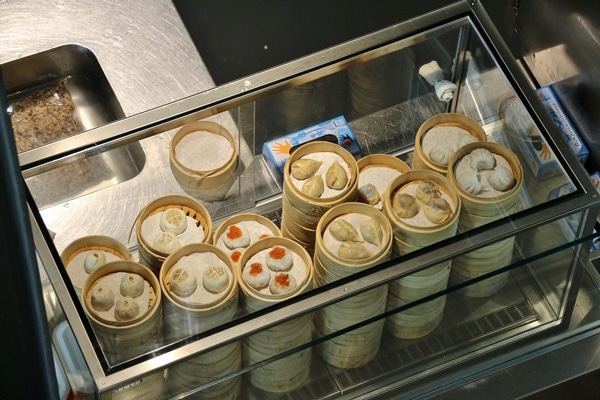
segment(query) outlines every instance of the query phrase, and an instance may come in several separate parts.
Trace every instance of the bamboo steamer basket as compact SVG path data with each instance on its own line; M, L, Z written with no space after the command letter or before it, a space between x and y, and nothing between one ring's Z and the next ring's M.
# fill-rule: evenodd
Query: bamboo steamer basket
M77 239L69 244L60 254L61 261L67 270L67 273L78 297L81 300L82 287L89 274L85 270L83 266L83 262L75 264L79 258L92 251L102 251L107 257L107 263L111 258L114 261L120 260L127 261L134 261L133 256L128 248L118 240L109 236L101 235L91 235ZM73 261L74 265L70 265Z
M434 171L420 169L409 171L399 176L391 182L383 197L383 211L390 222L395 236L398 240L414 247L424 247L455 235L458 227L458 218L461 211L461 200L448 179L439 173ZM392 206L393 197L397 190L400 190L408 185L417 184L424 180L429 180L435 182L438 186L440 190L448 199L453 208L453 212L448 219L439 224L431 226L416 226L404 219L398 217Z
M322 214L315 215L307 213L293 206L286 197L282 197L282 219L287 223L291 223L296 224L305 228L308 230L316 230L319 221L322 216Z
M366 204L355 202L351 202L338 205L329 210L321 219L317 227L317 232L315 250L315 256L319 258L320 262L329 272L339 277L345 277L360 271L381 263L390 259L392 251L392 229L389 221L383 213L374 207ZM372 245L378 249L372 252L372 256L357 260L353 260L341 257L330 249L326 241L327 233L326 231L331 223L338 218L353 216L359 215L361 219L370 218L374 220L380 225L382 232L382 240L380 246ZM360 228L355 226L358 234L360 235ZM364 245L368 244L365 239Z
M235 172L238 163L239 155L238 145L232 134L224 127L216 123L209 121L198 121L184 126L175 133L170 142L169 149L169 159L171 171L178 182L183 186L194 190L198 197L208 201L216 201L226 199L226 194L236 178ZM176 149L178 145L184 137L195 132L202 132L225 138L232 146L232 156L220 166L214 169L200 171L192 169L180 161L176 156ZM209 152L214 150L203 148L205 149L198 149L198 155L201 156L203 152Z
M282 246L293 252L302 261L303 267L307 269L300 276L304 276L303 280L297 279L297 286L294 290L282 295L269 294L268 289L258 290L253 288L240 277L241 299L242 309L247 313L251 313L311 290L313 286L313 265L309 254L300 244L288 238L282 237L269 237L251 244L242 255L237 266L239 275L246 264L264 252L276 246ZM249 366L277 355L287 349L310 342L312 335L313 314L309 313L252 334L243 340L243 364ZM283 358L269 363L250 371L249 380L254 387L268 392L279 393L293 390L302 384L310 372L312 349L308 348Z
M155 347L163 344L162 303L162 292L157 278L149 268L133 261L113 261L93 271L85 282L82 291L82 299L85 312L91 323L104 351L109 359L114 358L121 361L140 355ZM118 284L121 280L114 279L121 273L134 273L140 275L149 285L148 304L147 309L141 309L139 316L129 321L118 321L108 316L109 310L106 314L95 311L91 304L91 295L96 285L103 280L107 284L111 285L115 283L113 290L117 299L119 293ZM113 283L109 283L111 278Z
M462 210L472 216L483 217L489 217L492 219L481 221L485 223L511 214L516 210L524 178L522 166L516 154L506 147L497 143L489 142L484 143L471 143L462 147L451 158L448 169L448 178L454 188L461 198L462 204ZM515 179L515 183L511 189L496 197L483 197L470 194L461 188L457 181L457 178L455 173L456 167L462 158L478 148L486 149L495 155L500 156L507 161Z
M444 165L434 162L425 152L422 145L424 137L428 131L435 127L457 127L462 129L467 132L479 142L486 142L487 138L484 130L476 121L466 115L454 113L443 113L431 117L422 124L417 131L415 139L415 146L413 154L412 165L413 169L428 169L446 175L448 169L448 165Z
M142 209L136 218L135 225L135 231L137 238L140 263L147 266L158 276L161 267L168 254L156 250L151 246L151 241L143 237L141 232L143 223L146 219L164 211L170 208L181 208L186 214L186 215L193 218L198 226L202 226L204 235L201 243L209 243L212 239L212 219L207 209L198 201L188 196L182 195L168 195L153 200Z
M282 236L291 240L297 243L303 248L310 254L314 254L314 243L308 243L296 237L292 234L291 234L286 225L282 222L281 226Z
M141 377L137 377L135 381L124 388L121 388L113 391L111 399L116 400L144 399L153 400L159 400L164 398L165 383L164 380L164 372L161 370Z
M467 297L480 298L488 297L500 291L505 285L509 279L510 273L507 271L478 282L472 283L457 292ZM475 273L468 269L464 269L459 264L453 267L450 279L450 284L453 285L459 284L481 276L484 273Z
M235 400L239 398L241 391L242 379L238 376L229 379L229 380L217 383L202 391L185 396L186 399L201 400ZM177 375L171 376L171 371L169 368L169 372L170 386L169 384L170 393L181 393L197 387L204 383L191 384L183 378L183 379Z
M395 174L399 175L410 170L410 166L400 159L394 156L387 154L373 154L360 158L357 162L359 170L359 177L358 188L359 190L358 201L364 202L360 197L360 188L369 183L373 184L377 189L380 196L385 192L392 179L396 177ZM377 179L372 179L370 175L374 171L379 172ZM381 200L377 203L372 205L381 210L382 205ZM390 170L386 173L382 172L381 169Z
M395 296L410 301L418 300L424 297L438 292L442 290L446 289L451 271L451 262L449 261L435 265L435 270L441 267L437 272L425 276L412 274L402 278L390 282L389 287L389 292Z
M396 313L386 319L385 331L393 336L402 339L416 339L424 336L435 330L443 318L443 313L446 301L446 296L443 296L407 310ZM388 308L392 309L407 304L403 299L392 299Z
M232 216L221 222L214 232L212 242L214 244L221 249L231 257L234 251L239 251L240 258L244 248L230 249L223 243L222 237L226 232L231 225L242 224L260 224L262 233L249 231L251 243L269 236L282 236L280 228L271 220L261 215L253 213L241 213ZM237 260L233 259L234 262L239 261L239 257ZM256 225L250 225L256 227Z
M322 215L329 209L338 204L355 200L357 195L358 177L358 167L357 162L352 154L347 150L337 144L321 141L305 143L292 153L284 165L283 196L296 208L306 214L316 216ZM300 189L293 184L293 179L291 175L291 165L297 160L308 155L321 152L330 153L334 153L342 158L350 170L350 174L346 188L333 196L316 198L303 194Z

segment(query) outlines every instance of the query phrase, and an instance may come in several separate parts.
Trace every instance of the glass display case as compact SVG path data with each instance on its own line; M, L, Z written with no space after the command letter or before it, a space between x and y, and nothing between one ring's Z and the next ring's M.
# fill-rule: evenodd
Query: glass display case
M447 377L480 360L491 360L523 343L567 327L587 258L599 204L596 190L482 9L467 2L458 2L437 11L256 74L133 116L84 127L83 132L22 151L20 159L29 192L34 237L56 346L70 346L82 359L73 361L81 376L68 376L78 395L104 399L223 398L267 399L384 397L410 390L425 393ZM186 303L186 295L173 296L175 254L182 256L215 248L227 223L243 214L263 217L274 224L273 237L253 242L237 261L231 261L232 252L223 250L230 280L226 296L209 304ZM94 279L120 270L139 272L152 288L149 315L128 325L104 318L91 308ZM187 245L160 259L140 239L147 206L158 208L180 203L203 217L204 243ZM339 151L351 170L350 179L356 190L334 205L291 186L291 165L294 157ZM193 175L174 163L174 144L184 130L199 123L207 131L228 140L234 161L216 174ZM444 188L452 211L424 235L419 226L407 229L395 206L393 187L431 180ZM294 250L304 268L291 294L276 295L253 289L241 271L252 256L278 246ZM326 227L338 215L359 213L363 213L381 222L385 253L338 257L326 248ZM508 161L510 195L496 195L506 202L474 200L464 185L481 184L481 176L467 183L456 173L460 159L477 147L496 155L494 165ZM75 241L98 234L120 242L131 256L97 269L76 285L65 255ZM382 208L365 204L359 178L360 161L372 156L390 156L406 166L381 195ZM478 138L465 145L443 137L449 159L442 173L422 160L433 157L422 136L435 125L468 128ZM214 143L189 145L195 158L204 161L226 154ZM100 115L73 96L75 109L89 121ZM352 241L351 253L365 250L365 239ZM109 89L99 103L113 105ZM323 140L333 134L338 146ZM318 139L304 143L315 131ZM62 48L78 56L82 51ZM70 81L69 88L82 88Z

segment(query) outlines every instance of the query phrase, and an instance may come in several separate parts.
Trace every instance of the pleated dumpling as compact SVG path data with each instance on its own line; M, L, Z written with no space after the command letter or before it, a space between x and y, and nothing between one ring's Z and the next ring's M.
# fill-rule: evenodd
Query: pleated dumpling
M430 159L434 162L441 165L446 166L454 152L453 149L443 146L433 146L428 154Z
M342 166L336 159L327 170L326 175L326 182L328 187L337 190L341 190L345 188L348 182L348 176L345 169Z
M370 257L374 254L370 251L363 245L359 243L350 241L342 242L340 247L338 250L338 256L345 259L352 260L361 260Z
M419 211L419 206L414 195L409 194L398 191L394 195L392 202L392 208L399 218L411 218L415 216Z
M465 171L455 179L457 179L458 186L468 193L472 195L476 195L480 193L483 189L484 185L481 181L480 176L478 172L473 170L474 171Z
M138 316L140 311L138 303L134 299L130 297L122 297L116 300L115 306L114 313L115 318L119 321L129 321L136 318Z
M324 185L322 177L319 175L315 175L307 180L303 185L301 190L303 194L307 195L307 196L319 198L323 194L324 190Z
M430 221L434 223L439 224L445 221L450 217L452 213L452 209L449 203L445 199L441 198L435 198L428 204L424 206L424 214Z
M499 191L504 191L508 190L513 187L516 181L513 174L511 170L503 166L498 166L487 176L488 182L493 188Z
M363 242L363 240L358 233L354 226L343 218L338 218L330 223L328 227L329 231L334 238L341 241L346 241Z
M488 150L484 148L478 148L473 150L470 154L471 160L471 167L477 171L488 170L493 169L496 165L496 160L493 154Z
M120 291L121 295L135 298L140 296L144 292L145 282L142 276L135 273L128 273L122 276L120 287Z
M115 301L115 296L113 290L105 285L100 284L96 285L92 292L91 297L91 304L94 310L101 311L108 311L114 305Z
M373 218L369 218L364 220L360 222L360 228L361 234L364 240L375 245L380 246L383 238L383 232L380 223Z
M290 171L292 176L298 180L302 180L307 179L315 175L317 171L322 164L322 161L319 161L307 158L302 158L297 160L292 163Z

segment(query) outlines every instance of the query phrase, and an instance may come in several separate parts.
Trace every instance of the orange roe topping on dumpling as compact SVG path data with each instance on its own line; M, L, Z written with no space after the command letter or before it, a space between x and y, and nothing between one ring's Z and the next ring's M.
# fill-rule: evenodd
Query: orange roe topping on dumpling
M241 257L241 253L238 249L231 254L231 257L232 261L236 262L239 261L240 255Z
M269 256L273 259L277 259L277 260L281 259L285 256L286 252L286 251L284 248L276 246L269 252Z
M250 265L250 274L254 276L258 275L263 272L263 267L261 263L255 262Z
M236 239L242 236L242 231L239 227L235 225L231 225L228 229L227 233L227 237L230 239Z
M271 235L264 233L266 234L263 234L259 236L259 240L262 239L266 238L271 236Z
M282 274L284 273L280 274L277 274L275 277L275 282L277 286L282 287L288 287L290 284L290 279L288 274Z

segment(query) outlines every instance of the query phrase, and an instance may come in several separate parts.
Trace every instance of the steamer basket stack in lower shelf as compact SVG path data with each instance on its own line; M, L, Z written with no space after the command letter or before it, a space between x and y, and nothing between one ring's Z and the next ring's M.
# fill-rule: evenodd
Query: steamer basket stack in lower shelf
M318 225L314 258L315 270L315 285L320 286L330 283L388 260L392 252L392 233L390 223L382 213L372 206L361 203L345 203L334 207L324 215ZM385 310L388 288L386 284L317 310L315 314L315 332L318 337L329 335L383 313ZM340 368L352 368L366 365L376 354L379 349L384 322L382 319L325 341L318 346L319 353L325 362Z
M383 207L384 213L390 221L394 234L394 252L400 256L450 237L456 233L461 205L460 199L447 178L438 172L418 169L406 172L392 181L383 197ZM391 282L389 286L387 309L394 310L411 302L439 292L447 287L452 260L441 263ZM417 306L394 314L387 318L386 331L396 337L404 339L413 339L424 336L434 330L442 320L445 303L445 295ZM433 199L446 200L439 202Z

